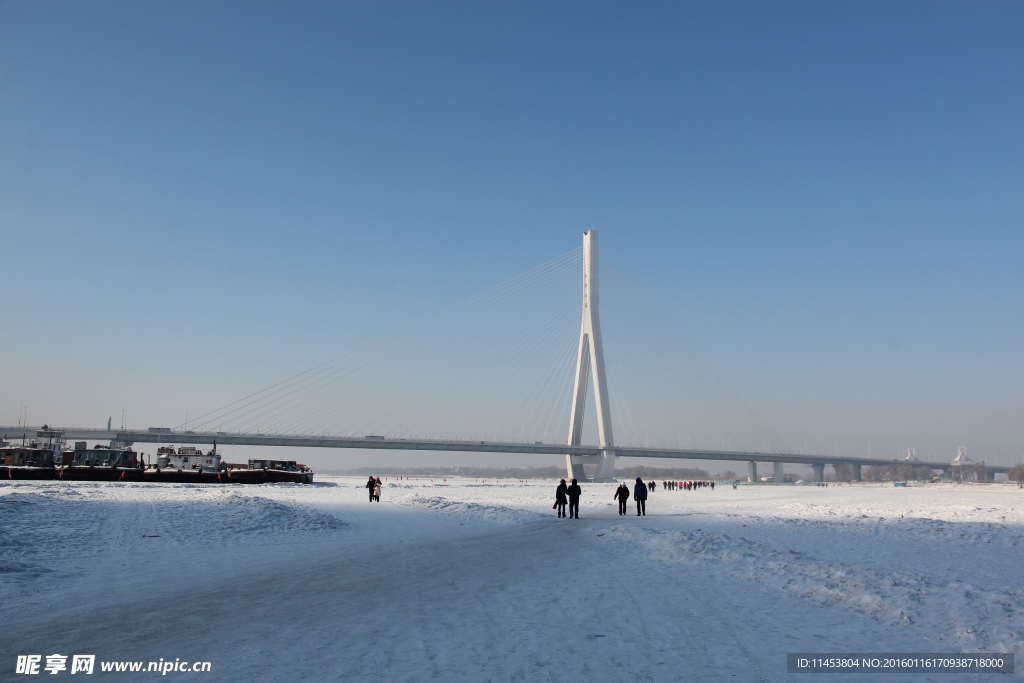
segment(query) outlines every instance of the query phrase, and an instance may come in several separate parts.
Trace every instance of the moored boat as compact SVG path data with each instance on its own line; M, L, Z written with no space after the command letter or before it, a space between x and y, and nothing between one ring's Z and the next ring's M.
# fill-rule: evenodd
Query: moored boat
M74 450L66 450L62 432L44 427L31 442L24 437L20 446L11 444L6 438L0 441L0 479L57 479L75 481L97 481L207 483L313 483L313 473L309 468L294 461L268 460L249 460L247 464L224 463L215 446L208 453L191 446L163 446L157 449L157 464L147 467L141 455L122 444L97 445L90 449L85 442L76 442Z

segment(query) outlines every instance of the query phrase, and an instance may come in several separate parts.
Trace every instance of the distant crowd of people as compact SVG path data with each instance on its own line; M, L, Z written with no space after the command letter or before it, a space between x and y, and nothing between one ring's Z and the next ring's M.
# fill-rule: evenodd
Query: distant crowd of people
M683 490L690 491L707 487L714 491L715 483L712 481L685 481L681 482L673 481L665 481L661 483L666 490Z

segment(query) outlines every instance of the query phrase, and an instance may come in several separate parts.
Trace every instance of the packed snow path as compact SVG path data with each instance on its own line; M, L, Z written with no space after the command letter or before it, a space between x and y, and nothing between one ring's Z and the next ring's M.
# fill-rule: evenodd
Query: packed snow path
M550 484L485 486L472 482L411 482L385 488L383 503L370 504L354 479L339 478L321 486L202 487L95 484L17 483L0 488L4 562L1 618L10 637L0 647L7 670L17 654L96 654L98 660L186 659L212 662L212 681L562 681L784 680L786 652L951 652L1000 645L1015 650L1022 614L1019 591L1020 511L1001 498L988 507L963 502L986 493L936 490L915 498L864 487L815 491L790 488L653 493L647 517L617 516L608 486L588 486L579 520L558 519L550 509ZM904 675L885 680L951 680L950 676ZM843 675L844 682L878 677Z

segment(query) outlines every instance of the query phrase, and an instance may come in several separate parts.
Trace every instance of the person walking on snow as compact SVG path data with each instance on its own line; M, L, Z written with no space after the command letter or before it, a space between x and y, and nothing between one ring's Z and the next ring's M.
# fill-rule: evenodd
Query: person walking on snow
M373 497L375 502L379 502L382 488L382 483L379 477L375 479L375 484L373 490Z
M637 508L637 516L646 515L645 506L648 492L646 486L640 477L637 477L634 489L634 499L636 500Z
M376 486L376 482L375 478L371 475L365 487L369 490L369 502L374 502L374 491Z
M619 515L626 515L627 502L630 494L628 488L624 482L619 484L619 486L615 493L614 498L618 500Z
M556 490L556 505L558 512L558 517L561 518L566 516L565 507L567 503L567 487L565 479L561 479L560 483Z
M579 505L579 500L581 493L581 489L577 483L577 479L572 479L572 484L568 487L567 491L569 498L569 517L578 519Z

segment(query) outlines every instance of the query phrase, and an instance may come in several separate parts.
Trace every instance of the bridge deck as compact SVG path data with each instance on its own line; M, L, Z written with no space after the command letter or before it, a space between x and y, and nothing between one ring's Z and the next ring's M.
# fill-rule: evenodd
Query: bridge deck
M569 445L563 444L357 437L209 432L112 430L79 428L59 428L68 440L119 441L126 443L190 444L244 445L288 447L376 449L553 455L599 456L602 450L596 445ZM632 457L791 463L798 464L849 464L870 466L877 465L909 464L945 470L954 467L951 463L895 460L815 454L776 453L630 447L614 447L615 457ZM33 436L38 428L0 427L0 434L11 440ZM1009 468L1005 466L985 465L991 473L1005 473Z

